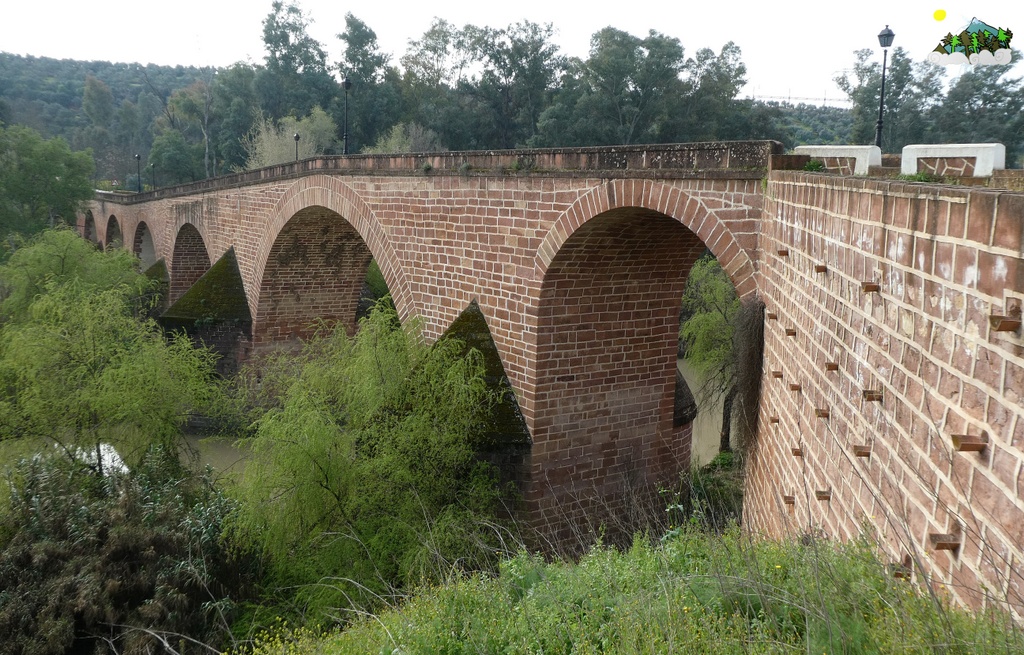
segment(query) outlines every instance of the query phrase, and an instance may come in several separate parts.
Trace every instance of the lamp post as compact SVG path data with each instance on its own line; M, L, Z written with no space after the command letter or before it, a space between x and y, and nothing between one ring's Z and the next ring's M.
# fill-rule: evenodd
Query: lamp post
M348 92L352 85L351 80L346 75L342 82L345 93L344 125L343 132L343 155L349 155L348 130Z
M141 165L140 163L141 159L139 154L135 154L134 158L137 164L137 192L141 193L142 189L141 172Z
M887 24L885 29L879 33L878 37L880 45L883 49L883 61L878 119L876 124L875 145L881 148L882 142L883 117L885 86L885 72L887 60L887 48L891 46L894 38L894 33Z
M151 174L151 185L154 190L156 189L155 168L155 162L150 162Z
M299 157L298 156L298 146L300 138L300 135L296 132L293 137L295 142L295 162L298 162Z

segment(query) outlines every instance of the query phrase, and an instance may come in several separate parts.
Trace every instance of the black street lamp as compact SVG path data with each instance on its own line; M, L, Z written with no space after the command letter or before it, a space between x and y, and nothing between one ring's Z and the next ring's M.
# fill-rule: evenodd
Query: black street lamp
M298 156L298 146L300 138L300 135L296 132L293 137L295 142L295 162L298 162L299 157Z
M887 48L891 46L894 38L894 33L887 24L885 28L878 36L880 45L883 49L883 64L882 71L880 100L878 118L876 125L875 145L881 148L882 142L883 117L885 86L885 72L887 60Z
M348 92L352 85L351 80L346 76L342 82L345 93L344 125L343 138L343 155L349 155L348 132Z
M141 159L139 154L135 154L134 158L137 164L137 192L141 193L142 189L141 172L141 165L140 163Z

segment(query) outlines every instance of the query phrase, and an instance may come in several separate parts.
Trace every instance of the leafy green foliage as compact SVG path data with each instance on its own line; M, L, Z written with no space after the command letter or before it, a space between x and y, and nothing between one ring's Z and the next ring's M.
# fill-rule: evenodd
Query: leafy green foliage
M6 320L0 329L0 440L16 438L58 444L70 459L87 459L106 442L135 462L153 441L172 442L189 413L212 399L217 389L212 383L212 356L206 351L196 350L183 334L166 341L161 330L150 320L143 318L145 293L151 283L146 277L125 267L124 254L100 253L79 238L80 247L69 241L78 238L68 231L43 234L31 245L19 250L0 272L9 296L2 306Z
M498 494L491 470L474 455L484 414L491 401L484 382L483 365L477 352L461 357L461 343L450 338L426 348L414 332L401 329L394 311L381 301L352 339L339 330L309 342L296 367L270 367L285 379L262 378L265 384L284 391L280 402L258 420L255 435L248 443L252 453L240 491L243 502L236 529L248 539L258 540L270 559L273 585L299 588L295 601L321 616L329 607L360 608L376 604L378 597L426 579L435 579L453 567L485 567L493 555L493 539L483 532L482 521L492 521Z
M725 373L733 364L733 325L740 308L740 302L731 282L716 259L710 256L704 256L696 262L691 270L683 298L683 314L687 317L680 327L680 337L685 343L686 359L706 374Z
M119 249L104 253L70 229L45 230L28 241L19 241L16 249L5 264L0 267L0 323L27 320L31 303L44 292L48 284L64 285L73 281L85 291L99 291L112 287L129 287L134 294L142 295L146 290L147 280L136 272L136 258L129 252Z
M374 145L363 148L363 154L379 154L429 152L443 151L438 135L431 130L414 123L409 124L397 123L390 128L386 134L381 136Z
M6 652L61 655L70 652L108 652L131 653L166 652L160 644L188 645L182 652L197 652L195 641L219 648L231 645L229 627L235 605L251 588L251 575L244 564L244 552L231 553L221 536L225 520L235 505L214 487L208 476L193 476L181 468L174 454L153 450L132 473L116 471L101 477L53 452L20 461L9 476L9 503L0 508L0 640Z
M638 539L628 553L598 546L576 563L548 563L524 552L501 564L499 576L453 577L446 586L427 588L397 609L364 618L342 632L327 636L313 632L268 635L254 650L254 655L317 653L336 655L355 653L611 653L626 655L634 653L881 653L906 652L993 653L1020 652L1024 639L1008 615L993 608L976 616L952 607L947 594L931 596L910 582L894 579L865 540L841 546L814 538L780 543L753 540L734 529L717 538L686 529L657 546Z
M320 107L314 107L309 115L300 119L288 117L276 123L266 116L259 117L254 125L243 141L243 146L247 154L245 168L249 170L294 161L297 153L298 160L321 155L334 147L337 130L332 119ZM294 134L299 134L299 141L295 141Z
M38 132L18 125L6 128L0 127L0 234L17 233L23 235L30 235L65 221L74 222L78 207L93 196L91 181L93 166L90 154L85 152L72 152L65 140L58 138L44 140Z
M813 172L819 172L825 170L825 166L822 160L813 159L804 164L803 170Z

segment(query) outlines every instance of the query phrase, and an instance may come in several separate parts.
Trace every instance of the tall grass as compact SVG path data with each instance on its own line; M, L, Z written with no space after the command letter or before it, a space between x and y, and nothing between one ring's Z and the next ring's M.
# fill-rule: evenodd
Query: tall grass
M674 524L661 539L638 535L629 549L621 550L599 543L576 561L550 561L522 550L504 557L497 574L453 574L446 585L424 585L383 613L361 615L340 632L273 630L260 635L253 648L254 655L379 653L396 654L542 653L547 654L605 653L1024 653L1024 637L1006 614L994 608L975 615L955 606L948 594L931 592L908 580L895 577L866 537L844 545L813 535L783 542L752 538L735 525L742 481L736 478L737 468L724 458L689 476L687 501L668 507Z

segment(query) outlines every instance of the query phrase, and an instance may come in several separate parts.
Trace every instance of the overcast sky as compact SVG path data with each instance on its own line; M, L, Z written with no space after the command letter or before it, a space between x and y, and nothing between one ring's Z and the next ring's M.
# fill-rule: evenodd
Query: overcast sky
M923 60L947 32L959 33L973 17L1014 31L1013 45L1024 50L1024 3L1019 0L973 1L864 0L854 3L819 0L811 2L729 2L709 0L574 2L551 0L446 0L439 2L399 0L347 3L336 0L299 0L298 4L313 21L309 32L326 46L333 62L340 58L341 43L335 36L344 29L344 15L350 11L376 32L381 48L397 62L410 40L421 37L435 15L461 27L466 24L499 28L523 20L553 24L562 54L586 57L591 34L609 25L643 37L652 29L679 38L688 57L704 46L717 51L730 39L740 46L748 73L744 96L816 101L844 98L831 79L852 66L856 49L869 48L881 59L877 36L887 23L896 34L894 45L906 48L915 60ZM0 23L0 51L46 57L197 66L226 66L238 61L263 62L262 22L272 8L270 0L186 0L104 3L69 0L24 0L5 2ZM960 74L960 67L949 67L950 75ZM1019 74L1024 68L1017 60L1013 69Z

